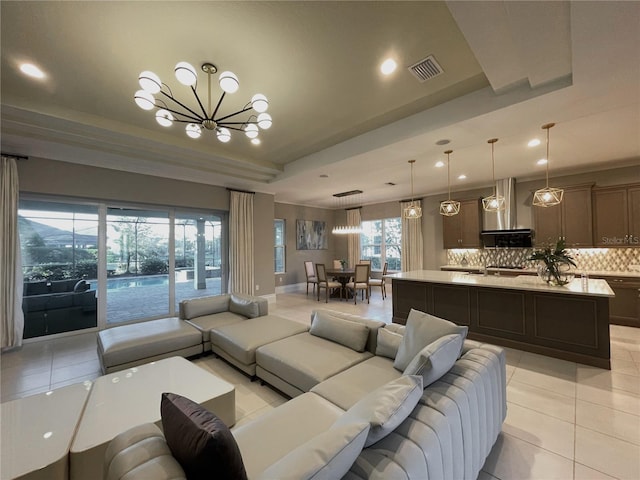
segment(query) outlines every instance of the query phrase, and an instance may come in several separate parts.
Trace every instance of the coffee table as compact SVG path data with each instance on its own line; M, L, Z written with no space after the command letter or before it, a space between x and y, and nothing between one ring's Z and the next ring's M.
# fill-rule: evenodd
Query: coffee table
M155 423L161 427L160 405L162 392L170 392L182 395L200 404L217 415L230 428L235 422L235 389L233 385L219 378L181 357L172 357L103 376L95 381L70 451L70 479L75 480L102 478L104 455L109 442L117 435L134 426L144 423Z
M69 478L68 453L79 420L91 388L91 381L63 387L55 390L18 399L0 404L1 431L0 468L0 479L5 480L18 478L26 480L65 480Z

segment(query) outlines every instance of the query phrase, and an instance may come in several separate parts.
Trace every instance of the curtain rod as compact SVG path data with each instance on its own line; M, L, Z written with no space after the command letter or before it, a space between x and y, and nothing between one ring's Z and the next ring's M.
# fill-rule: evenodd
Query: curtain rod
M241 193L255 194L256 192L244 190L237 189L231 188L227 188L228 191L240 192Z
M26 156L1 152L0 154L3 156L15 158L17 160L28 160L29 158L30 157Z
M406 199L399 200L399 203L417 201L421 201L422 199L422 197L418 197L420 198Z
M354 210L358 210L362 208L361 206L357 206L359 207L355 207L345 208L345 211Z

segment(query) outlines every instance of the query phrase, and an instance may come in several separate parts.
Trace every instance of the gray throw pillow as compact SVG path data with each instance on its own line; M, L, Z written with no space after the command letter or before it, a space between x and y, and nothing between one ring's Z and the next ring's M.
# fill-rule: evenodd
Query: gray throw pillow
M229 307L229 311L237 314L242 315L250 319L255 318L259 316L259 307L258 303L253 301L249 299L242 298L236 295L232 294L230 298Z
M309 333L313 335L338 343L358 352L364 352L369 333L369 328L362 324L344 319L334 315L332 315L329 311L321 310L315 313Z
M445 335L452 334L461 334L465 339L469 328L463 326L459 326L451 322L417 310L411 309L410 313L407 319L405 334L394 361L394 366L397 370L404 371L415 356L426 346Z
M442 337L425 347L417 354L404 371L404 375L420 375L423 379L423 388L425 388L448 372L459 357L464 339L461 334L450 334Z
M347 473L362 450L369 431L369 425L366 421L338 426L333 426L328 430L319 434L300 446L296 448L262 472L258 480L332 480L341 478Z
M369 422L370 428L365 444L365 448L384 438L406 419L413 410L423 394L422 377L414 375L403 375L372 391L346 411L334 424L332 428L343 425L361 421Z
M394 360L396 356L403 337L401 334L395 333L386 328L378 328L376 355L386 357Z

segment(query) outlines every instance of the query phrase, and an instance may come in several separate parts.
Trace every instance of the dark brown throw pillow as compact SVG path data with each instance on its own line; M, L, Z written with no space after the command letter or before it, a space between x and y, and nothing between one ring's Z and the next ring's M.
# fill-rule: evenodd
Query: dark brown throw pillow
M161 403L161 414L163 430L168 445L174 457L180 464L184 470L188 480L212 479L237 480L248 480L239 448L228 427L215 415L189 399L173 393L163 393Z

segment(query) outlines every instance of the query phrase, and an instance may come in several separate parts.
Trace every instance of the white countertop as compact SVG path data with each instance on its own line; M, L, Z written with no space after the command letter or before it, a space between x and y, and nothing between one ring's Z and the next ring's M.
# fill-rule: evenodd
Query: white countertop
M586 270L586 272L589 276L600 277L619 277L640 278L640 271L619 271L597 270ZM457 270L483 271L484 267L483 265L472 265L450 264L448 265L441 265L441 269L454 271ZM514 268L504 268L493 267L486 269L490 272L518 272L535 274L537 269L531 268L518 269ZM573 269L570 271L578 276L584 271L581 269Z
M615 295L605 280L589 278L586 290L582 288L581 279L578 277L568 284L563 286L552 286L545 283L538 276L522 275L516 277L470 274L463 272L440 271L434 270L415 270L417 271L404 272L388 275L389 278L436 283L454 284L472 286L533 291L552 293L594 296L614 297Z

